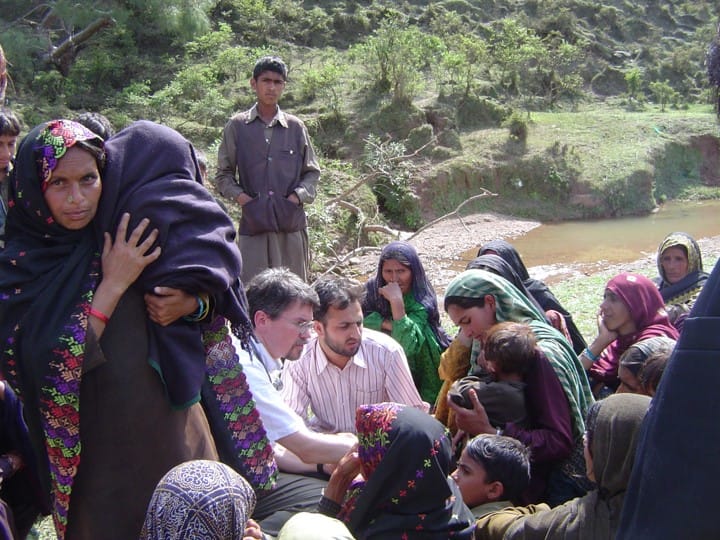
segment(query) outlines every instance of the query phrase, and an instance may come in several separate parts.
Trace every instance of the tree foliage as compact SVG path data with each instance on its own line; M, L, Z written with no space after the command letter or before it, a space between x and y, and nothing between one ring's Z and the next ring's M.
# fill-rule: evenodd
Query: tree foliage
M428 35L416 26L406 26L406 22L400 14L395 14L383 21L375 33L362 43L355 47L355 52L377 90L390 93L394 101L411 101L424 86L425 75L441 52L443 45L441 40L435 36Z

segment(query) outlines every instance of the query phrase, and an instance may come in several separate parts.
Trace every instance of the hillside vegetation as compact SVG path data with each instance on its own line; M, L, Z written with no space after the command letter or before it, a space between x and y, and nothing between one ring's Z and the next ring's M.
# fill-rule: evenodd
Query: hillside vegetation
M88 6L62 0L51 2L7 0L0 14L0 39L9 63L8 103L22 115L27 128L53 116L72 116L84 110L100 110L119 128L140 117L172 125L214 158L221 129L232 113L253 103L248 81L254 60L262 54L279 54L289 63L290 79L281 106L305 119L321 159L324 173L318 202L310 207L311 239L318 267L356 247L383 242L398 229L414 230L485 189L500 195L465 205L463 212L493 210L541 220L624 215L647 212L667 198L717 197L720 190L717 131L704 65L705 51L715 35L718 7L711 1L616 0L600 3L587 0L449 0L437 2L250 0L105 0Z

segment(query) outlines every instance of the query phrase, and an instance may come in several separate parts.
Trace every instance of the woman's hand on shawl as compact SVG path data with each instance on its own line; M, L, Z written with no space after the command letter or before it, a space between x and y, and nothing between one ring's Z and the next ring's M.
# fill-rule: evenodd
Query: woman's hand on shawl
M126 212L122 217L117 229L114 241L110 234L106 232L102 256L102 279L95 292L91 308L105 317L104 321L96 316L90 317L90 323L98 339L104 331L107 320L113 313L121 297L138 277L145 267L159 258L161 251L159 246L148 253L158 235L158 230L154 229L145 240L141 241L142 236L149 225L149 220L144 219L137 225L128 238L127 231L130 215Z
M483 406L480 402L475 391L471 389L468 393L473 409L467 409L457 404L450 399L450 396L447 397L448 406L454 411L456 424L458 428L472 436L485 433L492 434L496 433L496 429L490 424L487 414Z
M158 229L153 229L142 242L141 238L149 225L149 221L146 217L137 225L128 238L127 230L131 214L124 213L119 223L114 240L109 232L104 234L105 240L102 255L102 261L103 283L107 282L120 296L132 285L146 267L160 257L161 251L160 245L148 253L159 234Z
M357 450L357 446L354 446L338 463L330 478L329 482L324 491L324 497L333 501L338 504L341 504L347 491L352 483L361 473L362 468L359 456Z
M260 525L256 521L252 519L248 519L246 523L243 540L263 540L265 537L262 531Z
M161 287L159 286L154 288L152 293L145 294L144 298L149 317L154 322L162 326L167 326L172 323L181 318L197 311L198 307L198 302L196 297L182 290L168 287Z

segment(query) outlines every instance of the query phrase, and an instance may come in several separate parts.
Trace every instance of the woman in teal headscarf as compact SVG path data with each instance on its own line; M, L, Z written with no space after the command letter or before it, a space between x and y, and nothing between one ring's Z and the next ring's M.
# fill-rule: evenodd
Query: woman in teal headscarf
M468 369L473 364L482 365L478 345L482 340L485 332L495 323L507 321L528 323L535 334L541 358L536 362L534 379L526 380L528 393L533 392L533 386L541 385L550 389L559 382L567 402L571 421L572 448L569 455L565 455L560 467L563 480L571 480L578 472L582 473L582 435L584 431L584 418L593 399L584 369L567 339L547 323L543 314L520 291L504 278L483 270L469 270L462 273L451 282L446 290L444 304L449 316L462 331L448 350L456 360L464 355ZM473 410L460 409L450 404L455 414L458 427L464 431L495 432L478 402ZM519 439L529 446L536 457L542 454L545 439L541 425L536 429L523 430L509 423L505 428L505 434ZM550 400L528 399L529 409L535 403L550 410L530 410L531 415L552 423L554 413ZM474 341L473 347L462 348L461 339ZM541 371L548 363L552 371ZM557 380L551 380L553 372Z

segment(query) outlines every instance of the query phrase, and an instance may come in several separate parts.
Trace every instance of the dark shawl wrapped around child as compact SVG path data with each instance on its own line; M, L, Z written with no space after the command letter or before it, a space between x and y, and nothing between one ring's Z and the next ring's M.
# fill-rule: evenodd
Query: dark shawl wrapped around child
M42 151L58 161L71 146L89 144L100 150L103 140L74 121L57 120L36 126L21 143L11 181L6 248L0 255L0 356L2 371L23 401L35 450L46 447L48 460L37 460L46 493L52 493L56 527L61 537L64 533L73 481L80 461L80 387L88 328L88 314L95 290L101 279L100 249L104 231L114 235L122 214L131 213L131 231L143 217L160 230L161 258L147 268L133 286L146 293L158 285L175 287L191 293L209 293L214 299L215 315L226 317L244 342L252 332L243 290L238 277L242 265L231 220L203 187L192 145L171 128L145 121L132 124L105 144L106 166L102 169L103 191L94 225L73 232L55 223L43 195L37 158ZM206 354L201 325L181 320L165 328L148 321L151 364L160 372L170 404L181 409L197 402L206 379ZM258 470L259 490L272 487L275 464L242 372L238 373L233 390L240 398L243 417L261 439L252 443L256 459L235 460L234 467L246 462ZM230 433L229 429L214 425L215 433Z

